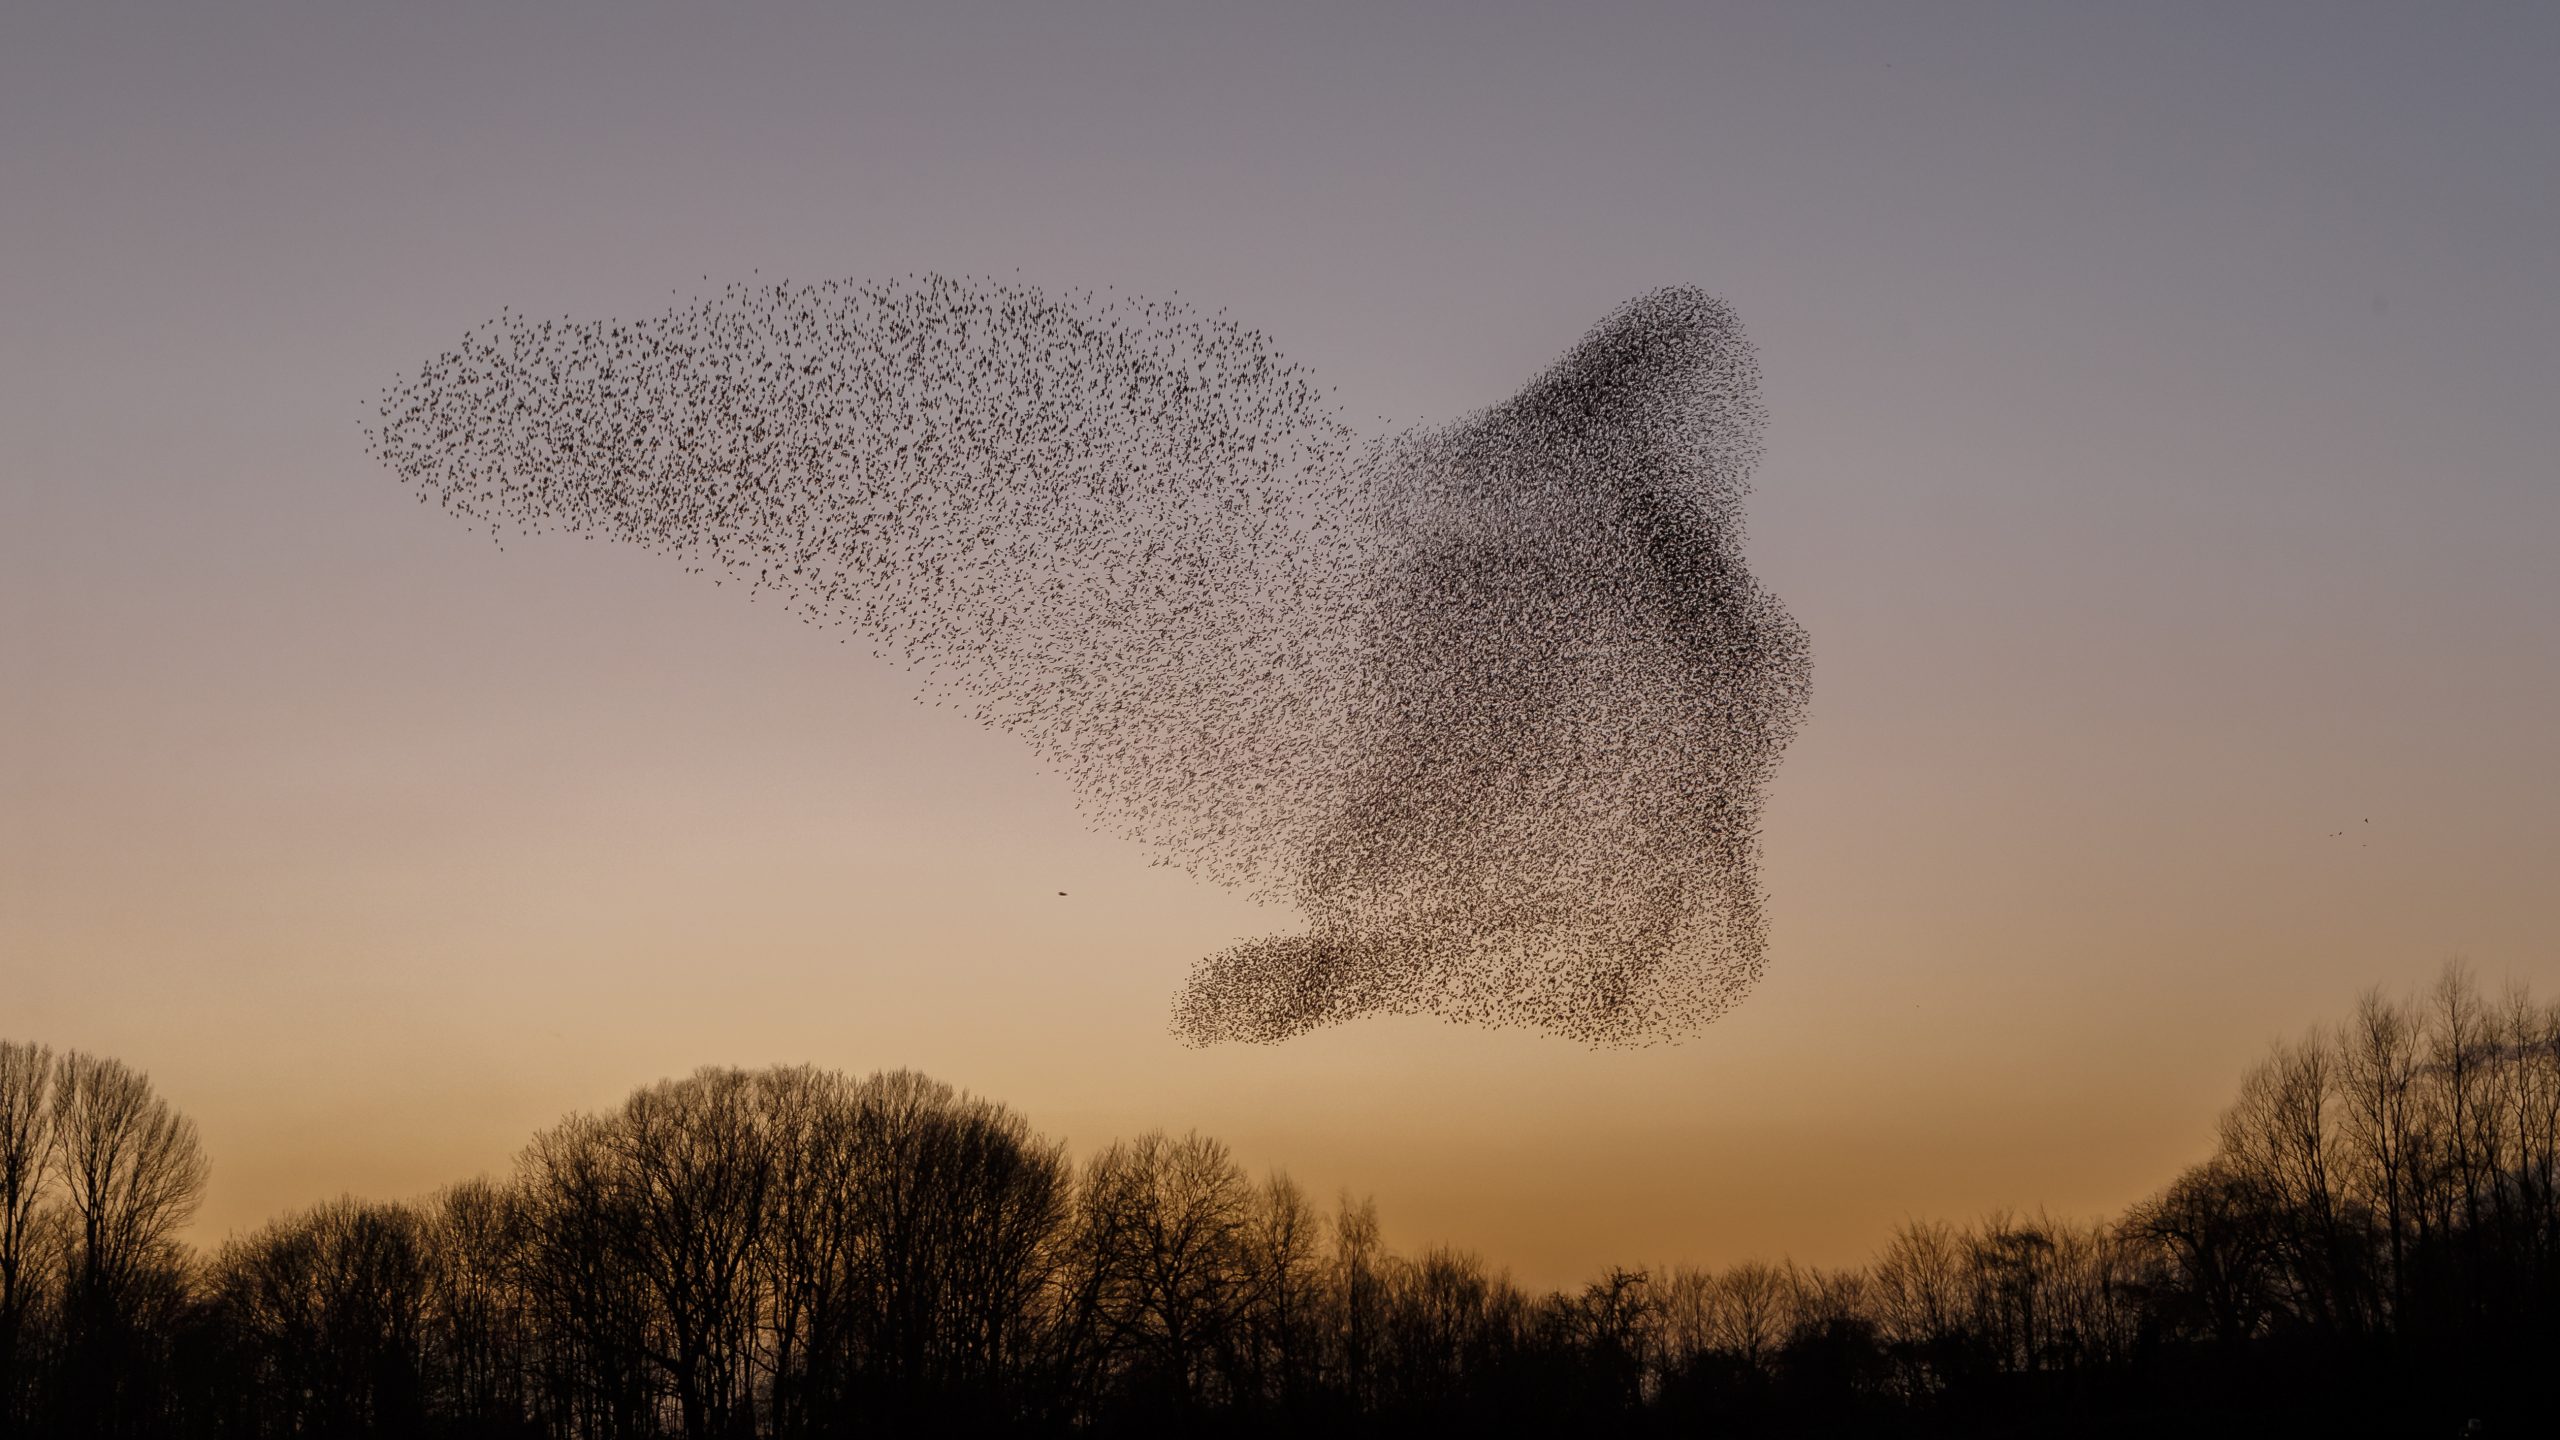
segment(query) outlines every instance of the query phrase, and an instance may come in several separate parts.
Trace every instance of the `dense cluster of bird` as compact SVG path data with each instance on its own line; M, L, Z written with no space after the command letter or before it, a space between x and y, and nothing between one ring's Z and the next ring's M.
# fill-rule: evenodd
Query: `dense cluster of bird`
M421 495L493 531L560 529L639 544L747 584L911 667L925 692L1021 739L1070 778L1089 817L1203 878L1302 909L1306 933L1243 943L1202 961L1175 1004L1174 1029L1190 1042L1269 1041L1367 1013L1430 1013L1623 1045L1689 1034L1741 997L1762 969L1766 927L1757 876L1759 795L1805 704L1810 658L1802 632L1742 564L1740 502L1759 444L1754 361L1729 310L1697 290L1663 290L1624 306L1512 400L1452 425L1363 439L1261 332L1181 304L926 275L883 283L745 284L647 320L575 323L506 313L384 392L372 450Z

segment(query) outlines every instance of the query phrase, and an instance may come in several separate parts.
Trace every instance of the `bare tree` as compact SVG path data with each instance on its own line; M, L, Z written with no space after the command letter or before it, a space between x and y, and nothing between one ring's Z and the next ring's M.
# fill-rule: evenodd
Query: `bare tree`
M2068 1369L2093 1370L2114 1366L2130 1355L2140 1326L2133 1247L2106 1222L2057 1221L2040 1217L2042 1228L2053 1238L2054 1252L2048 1285L2051 1349L2057 1362Z
M424 1427L428 1412L428 1321L432 1264L423 1220L413 1207L346 1198L279 1221L225 1245L209 1267L210 1287L230 1335L234 1363L243 1367L264 1425L289 1434L409 1434Z
M149 1433L165 1419L167 1345L186 1300L185 1257L176 1236L200 1201L208 1169L194 1125L154 1093L146 1077L116 1060L69 1052L56 1065L50 1109L67 1217L69 1255L61 1308L61 1389L56 1402L80 1430L99 1435Z
M1667 1267L1656 1287L1660 1316L1661 1363L1668 1370L1680 1370L1713 1348L1712 1313L1713 1272L1690 1265Z
M619 1200L610 1213L621 1222L618 1237L652 1298L660 1325L648 1352L668 1378L687 1440L704 1440L731 1432L746 1405L757 1314L753 1260L759 1247L770 1164L743 1071L706 1069L685 1080L635 1091L605 1133Z
M1385 1407L1413 1413L1445 1412L1463 1405L1489 1362L1488 1350L1500 1325L1498 1314L1506 1282L1490 1274L1475 1254L1446 1247L1433 1247L1411 1260L1387 1264L1380 1372ZM1599 1317L1599 1324L1622 1317Z
M873 1378L896 1404L948 1407L992 1398L1032 1344L1033 1313L1049 1285L1053 1238L1066 1212L1070 1193L1063 1149L1036 1136L1016 1113L907 1070L871 1076L852 1092L854 1202L849 1257L862 1345Z
M2343 1176L2353 1150L2341 1144L2341 1120L2331 1099L2341 1089L2339 1052L2324 1033L2315 1032L2296 1044L2281 1044L2244 1078L2240 1097L2225 1113L2220 1126L2223 1156L2273 1200L2292 1301L2303 1318L2316 1326L2347 1332L2362 1332L2371 1322L2363 1239L2349 1214Z
M1908 1222L1883 1249L1870 1269L1869 1302L1883 1338L1898 1360L1897 1372L1906 1395L1923 1396L1936 1392L1948 1381L1953 1350L1961 1333L1965 1291L1965 1248L1962 1236L1947 1222Z
M451 1186L426 1204L422 1232L429 1252L429 1339L443 1412L466 1430L499 1435L524 1425L530 1409L524 1360L536 1342L522 1282L527 1234L524 1208L517 1190L483 1179Z
M1646 1379L1653 1371L1659 1348L1661 1313L1654 1296L1649 1272L1614 1266L1582 1290L1577 1311L1582 1327L1583 1348L1609 1406L1632 1410L1644 1403Z
M1084 1222L1094 1235L1100 1269L1100 1317L1143 1392L1183 1408L1218 1397L1211 1388L1240 1327L1239 1297L1247 1260L1251 1186L1222 1143L1193 1134L1177 1140L1154 1131L1133 1142L1117 1142L1092 1160L1084 1182Z
M1765 1374L1787 1330L1788 1289L1784 1273L1761 1261L1746 1261L1730 1267L1719 1275L1715 1290L1717 1347L1737 1357L1751 1371Z
M839 1408L851 1328L848 1276L856 1240L856 1156L851 1088L842 1074L799 1066L764 1071L755 1076L757 1109L767 1133L773 1169L766 1193L768 1212L758 1261L763 1276L767 1410L774 1435L789 1436L815 1433L823 1416Z
M52 1098L53 1124L76 1233L75 1278L86 1293L109 1296L137 1280L163 1253L199 1204L209 1169L193 1122L172 1110L151 1088L146 1076L111 1058L94 1057L75 1051L61 1057Z
M2229 1348L2256 1337L2274 1306L2278 1254L2266 1195L2227 1161L2219 1158L2191 1168L2159 1195L2133 1208L2122 1223L2127 1234L2150 1246L2166 1273L2153 1287L2155 1308L2181 1331L2203 1334Z
M537 1135L519 1161L525 1241L521 1278L541 1341L537 1349L539 1403L559 1432L591 1440L612 1440L656 1433L654 1367L650 1348L657 1316L634 1249L630 1196L611 1119L581 1114Z
M2365 1194L2381 1219L2390 1270L2390 1302L2395 1318L2405 1307L2409 1251L2424 1185L2426 1131L2422 1082L2421 1028L2416 1018L2375 988L2361 994L2340 1044L2337 1080L2344 1099L2343 1121Z
M1972 1283L1972 1323L2003 1370L2024 1372L2041 1368L2046 1363L2050 1273L2054 1262L2054 1241L2046 1226L1996 1211L1968 1236L1968 1270Z
M1246 1268L1249 1275L1247 1321L1253 1369L1267 1397L1287 1407L1301 1403L1314 1375L1323 1280L1318 1245L1319 1219L1300 1188L1284 1174L1274 1173L1254 1195L1248 1226Z
M2505 1129L2512 1138L2511 1176L2518 1216L2516 1228L2526 1270L2539 1273L2560 1259L2560 1233L2553 1228L2560 1220L2560 1005L2538 1005L2524 986L2511 986L2497 1021L2505 1062L2501 1069L2499 1097L2507 1116Z
M37 1243L39 1210L53 1185L54 1138L51 1096L53 1061L49 1048L26 1042L0 1041L0 1430L19 1418L27 1378L24 1360L30 1313L42 1294L45 1270Z
M1356 1407L1370 1406L1376 1398L1387 1297L1386 1254L1374 1199L1365 1197L1355 1204L1347 1191L1338 1196L1328 1278L1328 1327L1332 1334L1331 1367L1334 1381Z
M2433 1127L2441 1138L2444 1182L2438 1189L2432 1227L2447 1237L2446 1320L2467 1332L2481 1322L2486 1290L2498 1281L2486 1250L2493 1240L2488 1221L2504 1202L2505 1108L2497 1103L2493 1087L2498 1063L2495 1022L2465 967L2458 961L2446 964L2427 997L2426 1056Z

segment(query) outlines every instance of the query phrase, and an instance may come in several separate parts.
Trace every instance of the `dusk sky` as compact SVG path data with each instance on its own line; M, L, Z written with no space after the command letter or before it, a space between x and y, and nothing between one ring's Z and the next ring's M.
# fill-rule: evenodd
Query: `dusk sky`
M1210 1132L1317 1194L1373 1193L1395 1244L1456 1243L1547 1285L1620 1261L1861 1260L1906 1216L2115 1211L2211 1149L2215 1114L2267 1043L2465 957L2486 987L2560 982L2560 6L2518 5L158 6L12 4L0 18L0 1035L120 1056L201 1124L214 1167L200 1239L339 1193L398 1198L509 1164L534 1129L701 1064L913 1067L1013 1105L1080 1153L1153 1127ZM499 312L634 318L744 279L883 279L922 270L1179 297L1266 330L1367 431L1452 419L1505 398L1620 302L1664 284L1698 284L1733 306L1759 351L1769 425L1745 550L1812 638L1813 704L1768 796L1769 970L1750 999L1685 1044L1627 1052L1416 1018L1363 1020L1268 1047L1183 1048L1166 1010L1194 959L1289 922L1092 830L1022 745L915 703L911 679L859 648L642 551L557 536L496 544L437 513L367 457L360 429L382 388Z

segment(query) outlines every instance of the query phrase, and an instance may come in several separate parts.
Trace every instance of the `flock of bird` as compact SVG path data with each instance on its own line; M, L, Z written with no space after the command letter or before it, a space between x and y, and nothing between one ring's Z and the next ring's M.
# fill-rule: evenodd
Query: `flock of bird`
M1089 818L1203 878L1300 909L1305 932L1244 942L1202 960L1174 1004L1174 1031L1189 1042L1271 1041L1369 1013L1429 1013L1476 1024L1528 1024L1596 1045L1638 1044L1688 1035L1741 998L1762 971L1767 929L1757 871L1760 794L1807 701L1806 637L1742 563L1740 507L1761 429L1753 357L1728 309L1695 289L1662 290L1623 306L1512 399L1453 424L1363 438L1261 332L1181 304L931 275L879 283L743 284L646 320L573 323L505 313L384 392L371 449L421 496L494 531L559 529L638 544L761 591L909 666L928 697L1017 736L1070 779Z

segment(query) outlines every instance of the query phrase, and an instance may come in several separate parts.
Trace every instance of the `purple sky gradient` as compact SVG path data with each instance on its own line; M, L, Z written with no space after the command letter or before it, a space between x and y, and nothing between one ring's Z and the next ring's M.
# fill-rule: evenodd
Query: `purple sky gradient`
M2560 9L2548 5L1322 6L62 6L0 16L0 1034L118 1053L201 1119L217 1163L207 1236L340 1191L400 1195L506 1164L531 1128L697 1063L912 1064L1015 1103L1081 1149L1157 1124L1208 1129L1315 1188L1375 1191L1394 1239L1468 1244L1544 1283L1622 1260L1857 1259L1905 1214L2122 1206L2209 1147L2213 1114L2266 1041L2465 954L2487 982L2560 980ZM356 428L378 388L498 311L635 316L739 278L875 277L928 269L1181 296L1268 329L1365 426L1441 420L1503 398L1617 302L1662 283L1700 283L1734 304L1761 350L1771 425L1748 553L1814 638L1815 704L1768 814L1773 965L1758 996L1691 1044L1628 1056L1420 1021L1363 1023L1268 1051L1178 1049L1163 1008L1194 956L1279 924L1078 826L1066 795L1016 748L913 706L897 673L652 557L561 539L494 547L419 505L365 459Z

